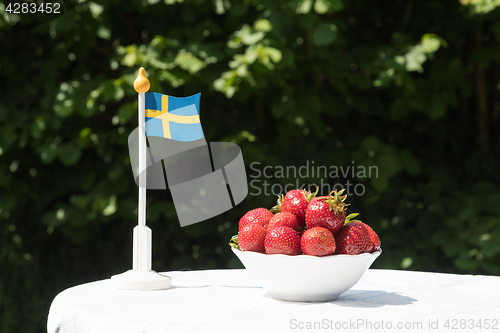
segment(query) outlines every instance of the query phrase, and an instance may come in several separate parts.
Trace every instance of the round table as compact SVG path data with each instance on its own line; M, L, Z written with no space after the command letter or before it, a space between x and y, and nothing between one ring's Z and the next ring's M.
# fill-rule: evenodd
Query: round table
M312 332L346 331L371 332L387 331L422 332L464 331L471 332L500 332L500 277L444 274L407 271L369 269L355 286L334 301L321 303L289 302L277 300L259 286L254 277L244 269L230 270L178 271L161 273L172 277L172 289L158 291L134 291L113 289L109 279L76 286L63 291L54 299L49 312L47 328L49 333L118 333L181 332L285 332L303 331Z

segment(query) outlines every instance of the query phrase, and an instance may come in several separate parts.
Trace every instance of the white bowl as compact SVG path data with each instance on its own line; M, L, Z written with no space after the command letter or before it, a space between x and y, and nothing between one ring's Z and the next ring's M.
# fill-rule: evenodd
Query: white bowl
M373 253L365 253L357 255L333 255L321 257L302 255L293 256L278 254L265 254L248 251L241 251L232 247L232 250L245 267L274 298L289 301L331 301L337 299L340 294L348 290L358 282L364 273L381 253L381 249Z

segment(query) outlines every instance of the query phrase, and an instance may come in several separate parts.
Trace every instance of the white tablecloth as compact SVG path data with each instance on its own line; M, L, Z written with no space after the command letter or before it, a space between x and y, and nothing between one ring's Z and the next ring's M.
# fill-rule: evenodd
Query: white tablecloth
M316 303L287 302L274 299L258 285L252 276L245 270L178 271L161 273L172 277L173 288L162 291L129 291L112 289L109 280L98 281L70 288L57 295L51 306L48 318L48 333L141 333L164 332L288 332L301 331L314 332L345 331L368 332L390 331L401 332L458 332L500 332L500 277L443 274L403 271L370 269L354 287L332 302Z

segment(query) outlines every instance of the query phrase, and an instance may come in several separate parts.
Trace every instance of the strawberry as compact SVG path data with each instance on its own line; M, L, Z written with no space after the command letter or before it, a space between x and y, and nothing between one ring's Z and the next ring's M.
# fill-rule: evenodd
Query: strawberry
M264 208L258 208L247 212L240 220L239 223L239 230L242 230L244 226L251 223L251 224L255 223L259 224L265 228L269 222L269 221L274 215L272 212Z
M325 256L334 254L336 247L336 245L334 237L328 229L321 227L314 227L305 231L301 238L301 248L304 254L308 255L317 256Z
M290 213L286 212L279 212L281 213L276 213L270 220L267 227L267 231L279 226L286 226L291 228L295 230L299 230L299 224L296 216Z
M283 226L279 226L268 231L268 232L265 238L265 250L266 254L276 254L297 255L301 253L301 247L300 238L297 232L293 229L289 227Z
M306 190L297 189L287 192L285 196L283 194L279 196L277 201L277 205L270 210L275 213L280 212L288 212L294 214L297 218L300 225L305 225L305 214L307 207L312 199L316 196L319 188L318 188L315 193L310 192Z
M367 230L361 222L349 222L342 227L335 236L336 246L337 246L335 254L341 254L356 255L362 253L369 252L373 247L372 241Z
M263 253L265 252L264 244L267 232L265 228L261 225L257 223L249 223L240 230L237 238L239 247L243 251L251 251Z
M372 253L375 252L379 250L381 246L381 244L380 240L378 236L372 228L368 225L364 223L360 222L367 230L369 235L372 242L372 247L370 251L368 251Z
M347 196L342 194L344 190L339 191L338 194L336 190L326 196L317 197L312 200L307 208L305 216L305 220L307 228L308 229L316 227L322 227L327 228L334 236L346 221L346 205L344 202ZM351 214L348 218L352 218L358 215L356 214Z

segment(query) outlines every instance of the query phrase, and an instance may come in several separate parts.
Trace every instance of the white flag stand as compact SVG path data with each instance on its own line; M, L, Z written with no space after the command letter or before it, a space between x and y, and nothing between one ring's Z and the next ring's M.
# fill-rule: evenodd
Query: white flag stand
M160 274L152 270L152 233L150 228L146 224L146 163L147 149L145 131L145 93L149 90L150 86L149 80L145 77L145 70L141 66L137 77L134 82L134 88L138 93L138 128L139 136L138 140L139 148L139 188L138 211L138 225L134 228L133 235L133 269L121 274L112 276L111 281L113 286L118 289L139 290L156 290L167 289L171 287L171 278Z

